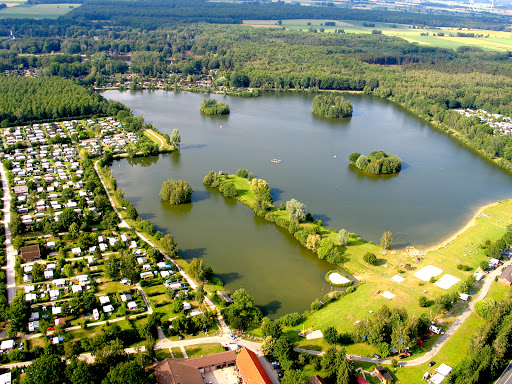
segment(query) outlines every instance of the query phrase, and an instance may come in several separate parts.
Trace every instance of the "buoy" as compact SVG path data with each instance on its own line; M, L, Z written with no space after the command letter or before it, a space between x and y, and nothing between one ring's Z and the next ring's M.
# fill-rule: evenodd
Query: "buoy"
M336 158L336 155L332 156L335 158Z
M222 128L222 126L219 127Z

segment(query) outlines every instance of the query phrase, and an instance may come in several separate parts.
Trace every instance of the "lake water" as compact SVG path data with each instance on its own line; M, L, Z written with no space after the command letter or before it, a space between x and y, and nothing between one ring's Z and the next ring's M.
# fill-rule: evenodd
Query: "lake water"
M353 118L341 120L322 119L311 114L313 94L272 94L257 98L241 98L211 95L230 104L231 114L225 117L202 116L198 106L209 95L181 92L129 92L107 91L104 96L124 103L166 134L177 128L183 137L181 153L146 159L117 161L112 168L119 185L144 219L149 219L163 232L173 233L185 260L201 256L226 283L228 291L244 286L272 317L306 309L309 303L330 289L323 278L331 267L303 248L288 234L256 217L247 207L223 197L215 191L207 191L202 184L203 177L211 170L234 173L240 168L245 168L269 182L276 204L294 198L306 204L310 212L335 231L344 228L376 243L384 231L392 231L396 247L411 245L423 247L442 240L465 224L479 207L490 202L510 197L512 177L445 134L439 132L393 103L366 95L347 95L354 108ZM368 154L376 149L397 155L403 160L402 172L392 176L374 176L362 173L348 165L348 155L353 152ZM188 180L194 189L193 204L174 207L162 202L158 195L162 181L170 178ZM271 163L272 158L282 159L280 164Z

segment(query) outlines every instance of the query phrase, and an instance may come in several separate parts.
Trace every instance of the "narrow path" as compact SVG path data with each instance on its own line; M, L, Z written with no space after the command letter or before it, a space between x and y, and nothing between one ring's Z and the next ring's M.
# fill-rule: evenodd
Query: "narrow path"
M159 150L161 150L163 148L164 144L163 140L151 130L147 129L145 129L145 131L152 135L152 136L156 138L160 141L161 145L160 144Z
M180 346L180 349L182 354L184 358L188 359L188 355L184 347L185 346Z
M8 303L12 302L16 294L15 271L15 266L16 258L15 251L12 245L12 239L8 224L10 223L10 211L11 195L6 172L2 163L0 166L0 173L2 181L3 195L3 220L5 231L5 240L7 264L6 268L7 282L7 295Z

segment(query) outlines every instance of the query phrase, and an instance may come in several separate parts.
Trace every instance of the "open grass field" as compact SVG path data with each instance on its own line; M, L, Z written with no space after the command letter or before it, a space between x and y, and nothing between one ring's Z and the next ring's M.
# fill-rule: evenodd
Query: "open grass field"
M324 27L325 32L334 32L335 29L342 29L347 33L372 33L372 30L379 30L386 35L400 37L410 42L425 45L454 49L460 46L471 46L478 47L484 50L507 51L512 49L512 34L509 32L471 29L466 29L460 30L456 28L427 28L421 29L411 28L407 25L384 23L374 23L375 27L364 27L362 21L313 20L298 19L294 20L283 20L281 26L291 30L300 30L307 31L310 27L319 30ZM277 20L245 20L244 24L262 27L278 27ZM482 35L485 37L456 37L457 32L472 33L476 35ZM327 27L323 25L327 21L334 21L336 25ZM438 36L439 33L444 33L444 36Z
M185 347L185 351L186 351L189 358L205 356L208 355L223 352L225 351L223 347L218 343L207 343L203 344L192 345Z
M63 15L80 6L80 4L70 4L66 3L60 4L41 4L33 5L23 4L15 5L13 1L10 7L0 10L0 18L28 18L41 19L46 18L55 19Z

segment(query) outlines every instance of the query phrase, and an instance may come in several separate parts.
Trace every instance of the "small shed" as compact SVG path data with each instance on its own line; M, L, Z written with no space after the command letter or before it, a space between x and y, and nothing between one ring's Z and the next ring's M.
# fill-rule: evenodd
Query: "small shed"
M127 303L127 308L130 310L136 310L138 307L136 302L132 301Z
M377 376L382 383L386 384L391 383L393 382L393 378L385 368L381 366L376 366L375 371L376 376Z
M110 302L110 298L107 296L101 296L100 295L99 300L102 305L105 304L111 303Z
M109 304L110 305L103 306L103 312L108 313L110 313L114 311L114 307L113 306Z
M14 340L12 340L8 339L10 340L5 340L1 342L0 346L0 350L5 351L7 351L12 349L15 347L15 343Z
M500 275L498 279L499 282L508 286L511 286L512 284L512 265L510 265L506 267Z
M217 290L216 293L218 297L228 303L232 303L233 301L229 295L223 290Z

